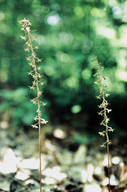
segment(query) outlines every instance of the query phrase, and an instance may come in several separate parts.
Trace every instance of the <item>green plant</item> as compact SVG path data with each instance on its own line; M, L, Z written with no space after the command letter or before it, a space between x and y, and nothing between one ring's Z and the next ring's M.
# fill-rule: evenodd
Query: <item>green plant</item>
M110 192L110 171L109 169L110 165L109 150L109 146L111 143L111 141L109 139L109 132L113 132L113 128L108 125L109 124L109 120L110 120L107 114L112 111L110 110L112 109L108 109L108 105L109 105L108 101L105 99L110 95L105 92L105 87L107 87L107 85L104 81L107 79L105 77L101 75L102 70L104 70L104 67L102 67L100 62L99 62L96 57L93 61L96 60L97 63L98 64L93 67L96 68L97 68L97 72L94 75L94 77L97 77L98 79L99 80L95 81L96 82L94 83L99 85L100 92L99 96L97 96L98 99L102 99L102 103L99 106L100 110L101 110L98 114L102 116L103 116L103 120L101 121L100 125L103 125L105 128L105 130L101 132L98 133L102 136L106 136L106 142L104 142L101 146L101 147L105 147L107 145L108 164L108 169L109 185L109 192Z
M41 125L48 123L42 117L41 110L41 106L44 106L45 104L44 102L40 101L40 96L42 95L42 91L40 90L40 86L43 85L43 82L40 81L41 76L39 72L40 68L41 67L37 66L36 62L42 62L40 61L42 60L37 57L36 56L35 49L38 49L38 47L33 45L33 40L34 42L36 38L35 37L31 35L31 31L32 32L30 27L31 25L30 21L24 18L23 20L19 21L20 25L21 23L22 25L21 31L22 29L25 33L25 36L21 36L22 40L25 40L26 42L27 48L24 50L31 53L31 55L25 59L29 61L29 65L33 68L32 69L29 73L28 71L28 75L31 75L33 78L32 86L28 86L33 90L36 90L36 97L31 100L33 104L37 105L37 114L35 118L34 116L35 124L32 125L33 128L39 128L39 152L40 176L40 192L41 192Z

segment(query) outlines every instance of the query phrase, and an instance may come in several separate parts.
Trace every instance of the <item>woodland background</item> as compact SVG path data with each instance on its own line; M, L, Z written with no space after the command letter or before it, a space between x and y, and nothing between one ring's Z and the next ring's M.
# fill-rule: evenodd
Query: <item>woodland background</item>
M21 20L25 18L30 20L32 24L31 29L35 30L32 34L37 38L34 44L38 46L37 55L39 58L43 58L41 65L41 73L43 77L44 84L42 88L43 94L42 100L48 104L43 109L43 117L53 125L68 125L69 128L83 134L88 137L76 136L76 140L81 143L89 144L98 137L98 132L104 128L99 125L101 118L97 113L99 111L98 106L101 101L95 98L99 95L99 88L94 83L95 79L93 75L96 71L92 69L96 63L92 61L96 56L105 68L103 74L106 78L107 87L105 91L111 95L108 97L109 107L113 110L110 114L110 126L115 130L110 137L118 138L122 142L126 143L127 131L126 132L127 120L127 1L123 0L33 0L22 0L18 1L14 0L0 0L0 95L1 99L0 108L0 127L3 129L10 128L15 130L21 128L28 130L33 122L33 118L36 112L36 108L30 100L34 95L32 91L28 88L32 83L32 79L27 73L30 69L25 57L30 53L24 52L25 45L20 36L24 35L20 25L17 21Z

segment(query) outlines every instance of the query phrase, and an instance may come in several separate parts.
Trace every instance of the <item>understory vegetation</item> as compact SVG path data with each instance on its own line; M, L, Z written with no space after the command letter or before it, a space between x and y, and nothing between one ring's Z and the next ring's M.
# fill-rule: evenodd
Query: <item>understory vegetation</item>
M119 135L122 139L126 134L126 118L127 114L126 107L126 18L126 13L124 9L126 5L126 1L121 2L117 1L110 2L100 1L81 2L83 1L67 1L61 2L55 0L51 2L46 0L42 3L38 0L29 1L25 0L21 2L1 2L1 9L0 13L1 19L1 32L0 30L1 41L0 45L1 49L0 55L1 63L0 79L1 89L0 93L1 99L0 111L9 121L9 126L14 128L23 127L29 127L33 122L33 116L35 116L35 107L29 102L29 98L33 98L34 95L26 88L31 85L32 78L26 74L30 68L27 64L22 47L24 46L20 37L22 33L19 29L19 25L16 21L22 19L26 15L31 22L34 29L38 29L33 33L36 38L36 46L40 46L36 53L39 58L43 58L43 64L40 71L44 82L43 89L43 101L48 105L43 109L44 119L57 124L68 123L71 127L87 134L96 134L100 120L96 112L97 108L98 102L95 98L97 91L97 87L93 86L94 77L93 76L93 70L94 64L91 60L97 56L99 61L101 62L105 69L104 75L107 80L107 84L111 84L106 88L110 95L109 102L112 108L111 121L111 125L116 131L115 136ZM121 131L119 134L119 127Z

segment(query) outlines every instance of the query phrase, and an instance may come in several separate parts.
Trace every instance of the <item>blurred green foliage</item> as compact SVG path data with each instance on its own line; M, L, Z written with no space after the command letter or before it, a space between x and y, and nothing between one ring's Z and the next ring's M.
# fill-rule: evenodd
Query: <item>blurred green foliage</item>
M125 104L126 102L127 76L127 56L126 52L127 38L127 15L126 11L127 3L125 0L114 0L110 1L100 0L42 0L24 0L20 1L10 0L0 0L0 64L0 82L1 86L0 90L1 102L0 111L3 113L11 110L10 115L12 120L13 126L24 125L30 126L35 112L34 106L30 103L29 98L32 98L33 94L27 87L31 85L31 79L27 74L30 70L25 57L29 55L22 49L26 47L20 37L24 33L19 29L21 27L17 21L25 18L30 20L32 24L32 29L38 29L33 33L37 39L35 43L39 48L37 51L37 56L43 59L41 66L43 77L45 83L43 87L43 100L48 103L43 112L52 123L61 123L66 122L79 129L92 131L98 127L99 118L97 115L97 102L95 97L98 91L98 87L94 86L93 67L96 64L91 61L96 56L105 68L104 75L108 84L107 92L111 94L110 102L112 109L118 109L112 112L112 123L122 126L122 128L126 127L126 120L118 113L127 115ZM117 119L115 118L117 112Z

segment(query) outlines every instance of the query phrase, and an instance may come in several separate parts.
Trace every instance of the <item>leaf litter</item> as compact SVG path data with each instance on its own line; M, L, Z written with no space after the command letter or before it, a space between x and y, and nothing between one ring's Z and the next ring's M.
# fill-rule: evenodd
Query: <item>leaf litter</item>
M107 164L107 158L106 153L99 150L98 141L94 141L94 142L88 145L81 143L76 143L72 134L65 131L63 125L55 128L50 125L45 125L43 132L42 151L41 155L42 165L42 188L44 192L48 191L61 192L91 192L93 191L104 192L108 191ZM36 130L31 130L26 132L22 130L18 131L14 131L9 129L6 130L0 129L0 142L1 146L0 155L0 191L14 192L23 192L30 191L39 192L39 173L38 140L38 136ZM125 154L126 154L126 148L119 148L121 147L111 150L110 159L111 161L110 163L111 191L117 191L115 192L123 191L125 192L127 189L127 170Z

